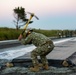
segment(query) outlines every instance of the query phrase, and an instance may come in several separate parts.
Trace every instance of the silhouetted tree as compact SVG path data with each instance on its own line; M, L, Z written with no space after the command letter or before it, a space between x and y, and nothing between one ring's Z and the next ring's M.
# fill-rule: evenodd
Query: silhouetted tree
M17 30L22 26L26 24L25 23L29 20L26 18L26 13L24 8L22 7L18 7L14 9L13 8L14 14L15 21L14 19L13 21L15 25ZM30 21L31 24L33 21Z

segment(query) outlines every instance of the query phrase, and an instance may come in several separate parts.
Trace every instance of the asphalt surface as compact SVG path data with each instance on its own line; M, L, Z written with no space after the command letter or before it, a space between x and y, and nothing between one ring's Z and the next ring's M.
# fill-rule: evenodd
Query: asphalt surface
M74 37L72 38L67 38L57 39L53 39L53 41L55 45L55 46L54 50L47 55L47 58L50 63L53 62L52 66L54 64L58 65L56 64L58 64L59 67L59 64L58 63L63 61L63 60L67 59L71 56L73 56L75 58L74 56L76 55L76 54L74 54L76 51L76 38ZM27 48L30 46L28 45L24 46L26 45L21 45L21 43L17 40L12 41L14 40L8 40L10 41L1 41L0 44L0 50L1 52L6 51L8 51L2 54L5 56L0 56L1 57L7 57L4 59L8 58L13 59L13 64L15 62L19 63L17 62L27 62L27 63L29 66L28 62L32 63L31 62L30 53L29 51L27 54L20 55L21 52L23 53L25 53L21 51L24 51L24 50L21 49L23 48L27 50L33 48L32 47L32 46L31 44L31 48ZM76 63L76 59L72 59L74 60L72 60L75 65ZM8 52L12 50L14 52L11 54L12 53ZM19 51L15 52L17 51L15 50L21 50ZM14 56L9 56L10 54L12 55Z

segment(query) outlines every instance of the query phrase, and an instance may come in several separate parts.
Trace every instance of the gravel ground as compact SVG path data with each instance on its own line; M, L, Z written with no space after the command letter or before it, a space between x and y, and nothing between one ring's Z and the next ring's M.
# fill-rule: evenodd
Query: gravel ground
M12 67L10 68L6 68L0 71L0 75L76 75L76 67L68 67L70 68L66 67L61 68L55 67L50 67L50 69L48 70L42 70L42 67L39 72L32 72L28 69L30 68L20 67Z

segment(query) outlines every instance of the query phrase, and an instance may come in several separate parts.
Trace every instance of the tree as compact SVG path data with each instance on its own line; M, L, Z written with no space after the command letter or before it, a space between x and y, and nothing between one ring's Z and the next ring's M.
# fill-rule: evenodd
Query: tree
M22 26L26 24L25 23L29 20L26 18L26 13L24 8L22 7L18 7L14 9L13 8L14 14L15 21L14 19L13 21L15 25L17 30ZM30 21L31 24L33 21Z

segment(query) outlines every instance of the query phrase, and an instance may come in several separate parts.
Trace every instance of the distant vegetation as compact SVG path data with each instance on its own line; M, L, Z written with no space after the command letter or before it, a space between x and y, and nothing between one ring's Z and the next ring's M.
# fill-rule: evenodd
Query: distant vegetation
M6 40L17 39L17 38L21 32L21 30L17 31L16 29L8 28L0 28L0 40Z
M38 29L34 29L35 32L41 33L49 37L60 37L58 38L65 37L71 37L76 35L76 30L62 30L64 31L60 30L44 30ZM19 35L22 31L22 29L18 30L11 28L0 28L0 40L8 40L17 39Z

